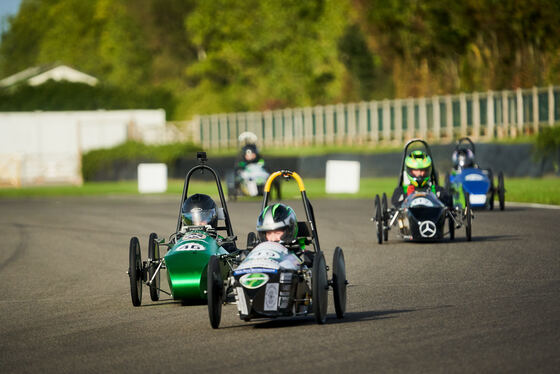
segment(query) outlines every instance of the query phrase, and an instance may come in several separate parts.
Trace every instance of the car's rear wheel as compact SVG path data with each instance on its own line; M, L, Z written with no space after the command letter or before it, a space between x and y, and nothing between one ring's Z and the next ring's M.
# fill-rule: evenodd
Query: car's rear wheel
M140 246L139 241L137 237L132 237L130 241L129 252L129 276L130 280L131 294L132 304L135 306L140 306L142 297L142 266Z
M158 301L160 296L160 272L156 272L160 260L159 245L157 242L157 233L151 233L149 237L148 254L150 264L148 269L149 279L150 281L154 276L152 284L150 284L150 296L152 301ZM155 278L154 274L156 274Z
M224 294L223 289L223 281L221 275L219 260L214 254L210 258L207 269L207 286L208 308L210 323L213 329L218 329L221 319L221 314Z
M312 270L312 302L313 312L315 316L315 319L318 324L323 324L326 322L328 299L327 300L328 292L328 282L326 265L323 252L317 252L315 256L314 263Z
M490 183L490 188L489 209L492 210L494 209L495 189L493 174L493 172L490 168L488 171L488 176Z
M383 238L383 224L381 212L381 204L379 195L375 195L374 208L374 214L375 214L374 218L376 226L376 232L378 244L382 244Z
M472 213L469 195L467 193L465 197L466 203L465 211L466 217L466 235L467 241L471 241L472 239Z
M346 306L346 293L347 283L345 265L344 255L342 250L340 247L336 247L334 252L333 261L333 277L332 282L334 303L336 314L338 319L343 318L345 312Z
M498 196L499 200L500 210L504 210L505 208L505 185L503 172L500 172L498 176Z
M383 236L383 240L386 241L388 240L388 234L389 230L388 223L389 225L389 220L388 213L389 215L388 208L388 201L386 193L383 193L382 198L382 216Z

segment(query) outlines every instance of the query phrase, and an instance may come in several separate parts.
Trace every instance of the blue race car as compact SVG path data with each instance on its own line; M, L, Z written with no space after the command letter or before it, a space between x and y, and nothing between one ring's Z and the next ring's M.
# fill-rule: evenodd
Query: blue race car
M468 196L470 204L473 208L488 208L493 211L495 195L498 195L500 210L504 210L505 206L505 192L504 177L502 171L498 175L498 180L497 187L494 183L494 177L491 169L481 169L475 162L475 147L472 141L467 137L459 139L452 156L453 166L453 170L446 175L445 184L446 188L453 194L455 205L465 206L465 196Z

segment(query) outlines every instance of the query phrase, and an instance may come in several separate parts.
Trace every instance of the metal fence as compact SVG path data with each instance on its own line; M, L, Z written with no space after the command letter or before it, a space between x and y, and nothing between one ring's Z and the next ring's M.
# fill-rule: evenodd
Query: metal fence
M515 137L525 134L537 133L542 126L551 126L560 120L560 86L550 86L541 88L519 89L512 91L495 91L468 93L452 95L376 101L298 108L292 108L272 111L231 113L197 116L193 122L194 129L193 133L194 141L209 149L238 147L238 134L250 130L258 136L261 147L283 147L308 145L400 143L415 136L436 142L450 141L459 136L469 136L474 140L486 140L505 137Z

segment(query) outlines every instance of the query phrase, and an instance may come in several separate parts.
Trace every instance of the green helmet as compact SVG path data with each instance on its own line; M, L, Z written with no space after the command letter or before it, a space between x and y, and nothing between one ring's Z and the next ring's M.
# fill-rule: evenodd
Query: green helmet
M432 172L432 161L430 156L423 151L419 150L415 150L405 159L406 171L406 175L410 183L411 184L416 187L424 187L429 182Z

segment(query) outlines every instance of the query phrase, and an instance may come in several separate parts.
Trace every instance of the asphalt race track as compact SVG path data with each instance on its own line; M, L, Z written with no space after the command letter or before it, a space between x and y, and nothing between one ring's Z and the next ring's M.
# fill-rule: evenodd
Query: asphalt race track
M336 319L330 291L328 324L317 326L312 316L289 319L243 322L237 317L235 305L225 305L219 330L211 329L206 305L186 305L167 299L153 304L145 287L142 307L132 307L127 274L129 237L140 236L143 260L147 257L147 241L150 231L166 237L175 230L179 198L155 197L106 197L0 200L0 283L3 291L0 300L0 373L38 372L76 373L133 372L237 372L241 373L296 372L366 372L445 373L462 372L554 373L560 365L560 210L508 206L505 211L477 212L473 225L473 242L466 242L463 228L456 231L456 241L433 244L404 243L392 230L388 243L377 245L370 220L374 201L356 200L345 201L313 200L321 245L330 266L335 245L344 249L349 280L347 314L343 320ZM260 202L238 202L228 205L240 246L245 246L247 232L254 230ZM291 201L299 214L301 202Z

